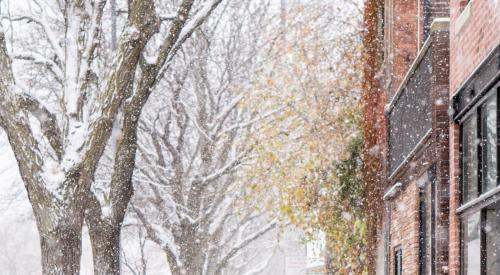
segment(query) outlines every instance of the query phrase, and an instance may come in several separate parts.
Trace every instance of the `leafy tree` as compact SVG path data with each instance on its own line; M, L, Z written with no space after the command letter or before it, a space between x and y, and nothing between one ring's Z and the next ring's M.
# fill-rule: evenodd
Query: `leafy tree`
M274 58L257 76L255 82L254 97L246 103L256 109L271 109L281 106L281 110L272 122L260 125L264 130L254 137L258 156L247 171L248 186L260 194L267 194L269 198L266 203L270 209L278 209L277 215L303 229L307 237L313 239L321 233L325 234L326 246L325 255L328 260L329 272L333 274L363 274L365 270L365 251L366 226L363 206L364 202L364 188L360 170L362 146L360 125L361 117L360 101L362 78L361 12L359 2L340 2L311 1L307 3L288 5L282 26L283 34L268 51Z

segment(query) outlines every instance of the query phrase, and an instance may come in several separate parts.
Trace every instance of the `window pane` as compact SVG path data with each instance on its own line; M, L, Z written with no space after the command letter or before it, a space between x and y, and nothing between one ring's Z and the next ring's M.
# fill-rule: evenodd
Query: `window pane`
M481 263L480 232L480 212L471 215L463 218L462 223L462 246L463 244L462 258L464 275L475 275L480 274Z
M482 193L490 190L497 186L497 116L497 110L496 95L493 98L487 101L484 105L482 109L482 117L483 153L483 180L482 184L483 188Z
M403 269L402 270L403 265L402 252L402 248L399 248L395 250L395 257L394 274L397 275L402 275Z
M477 134L477 119L475 114L470 119L463 124L462 129L462 175L462 186L463 202L466 202L477 197L478 193L478 177L477 146L479 141Z
M486 265L487 263L486 272L487 275L496 275L500 274L500 213L499 209L500 205L498 203L492 206L491 206L486 209L486 224L485 228L486 238Z

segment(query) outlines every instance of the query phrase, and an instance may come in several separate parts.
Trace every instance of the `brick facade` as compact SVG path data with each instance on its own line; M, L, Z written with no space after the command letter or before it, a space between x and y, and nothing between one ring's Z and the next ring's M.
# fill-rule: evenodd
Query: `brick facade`
M448 114L449 82L449 32L447 20L436 22L431 29L431 24L435 19L449 16L449 0L384 0L384 29L383 42L384 52L381 85L387 100L383 107L386 113L385 130L389 135L380 134L381 137L390 136L393 143L400 139L415 137L409 128L405 137L391 132L392 127L411 127L415 117L419 118L418 107L408 121L401 119L391 120L391 115L399 101L405 100L405 93L414 92L413 97L425 94L430 98L431 109L429 128L422 128L412 148L391 153L391 139L381 138L382 143L386 141L384 157L384 173L381 183L385 191L385 208L379 231L379 244L384 248L379 250L378 259L385 259L383 263L378 261L377 274L391 275L395 274L395 249L401 249L403 257L403 274L419 274L422 268L430 269L431 264L439 274L447 274L448 270L449 244L448 240L449 206L449 123ZM426 255L427 251L421 240L423 235L430 231L422 233L422 196L427 186L435 189L433 196L435 217L433 221L432 236L426 236L428 243L432 238L433 256L432 262L427 260L427 267L421 263L422 259L429 259L432 255ZM393 165L389 165L389 158L393 158L395 153L402 154ZM418 179L427 177L432 171L434 179L425 181L424 186ZM426 70L430 70L430 80L424 77ZM406 102L400 102L403 113ZM428 214L425 219L430 220L432 215Z
M460 191L458 187L459 177L460 173L459 169L459 126L452 123L450 126L450 232L450 240L449 257L450 261L449 263L450 275L460 275L460 228L459 217L453 212L458 208L460 201Z
M487 56L500 44L500 1L494 0L472 0L467 7L461 0L451 0L450 5L451 12L450 31L450 97L454 95L463 84L471 77L473 73ZM460 206L460 197L459 178L460 174L459 143L459 125L451 121L450 126L450 223L449 229L450 235L449 262L450 268L450 275L460 275L460 220L455 210Z
M459 87L470 77L472 73L481 62L496 46L500 44L500 37L499 33L500 25L500 1L496 0L472 0L465 11L461 6L462 0L451 0L450 5L451 14L450 23L450 91L453 95Z
M417 12L417 1L411 0L388 0L386 5L386 9L390 10L392 14L386 14L387 17L386 32L391 34L387 37L392 39L386 42L389 50L386 60L387 59L388 66L393 67L387 73L389 85L393 89L389 89L388 94L391 97L399 86L408 69L415 58L418 48L418 42L417 25L418 21L416 16Z
M403 255L403 266L405 274L418 274L418 256L419 236L418 232L419 226L419 219L418 210L419 212L418 188L414 181L405 186L401 192L390 204L391 217L390 236L391 249L390 250L390 266L394 267L394 252L395 248L401 247ZM394 268L391 268L390 274L394 274Z
M390 113L404 97L404 93L417 93L414 95L428 97L430 101L430 124L428 129L423 128L421 132L413 134L411 127L415 120L388 119L388 132L394 127L403 127L402 136L390 135L388 155L392 157L391 148L392 143L398 143L400 138L404 142L410 142L409 138L418 133L418 141L411 151L402 151L404 160L398 163L397 167L391 167L385 181L386 189L386 194L391 193L391 188L400 184L402 189L390 197L385 198L389 213L385 217L384 222L386 230L386 261L385 274L394 274L395 248L401 248L403 253L403 268L405 274L419 274L420 269L433 267L442 274L446 274L448 269L448 230L449 208L449 156L448 145L449 141L448 128L448 73L449 47L448 22L433 22L429 37L423 45L402 79L400 87L395 93L389 104L388 117L392 117ZM435 200L432 211L426 212L425 220L421 220L420 204L424 203L420 195L427 186L435 189L435 193L423 195ZM421 263L425 257L431 257L430 253L420 254L423 246L427 245L432 238L433 258L425 268ZM423 232L420 227L421 223L431 219L431 215L433 220L433 229ZM425 177L432 172L434 178L419 184L417 179ZM418 107L414 112L409 118L417 116ZM429 79L425 79L426 71L430 71ZM421 237L427 239L425 243L420 242ZM401 108L407 109L410 107L402 104ZM418 98L416 102L408 103L418 105ZM417 117L424 119L422 114Z
M385 143L382 164L384 174L381 179L385 207L378 233L379 244L378 255L376 274L395 275L395 249L402 249L404 274L425 274L444 274L459 275L461 267L460 256L460 218L457 213L460 203L460 128L457 116L478 104L484 95L493 89L500 91L500 15L500 0L383 0L384 31L380 38L383 42L383 53L380 83L382 98L387 100L384 107L381 103L374 108L384 108L386 134L381 133L379 143ZM427 124L415 124L415 120L404 114L405 106L418 116L415 107L428 93L432 99L432 123L427 133L423 133ZM428 193L428 186L432 192L432 232L425 231L423 213L429 210L421 205ZM428 273L429 263L422 264L429 246L421 239L427 234L433 234L432 249L432 265L435 273ZM428 83L422 76L430 66L431 79ZM407 105L409 96L403 93L413 93L414 106ZM424 183L420 180L431 172L434 177ZM431 55L431 63L421 61ZM420 141L414 146L415 134ZM500 187L492 191L500 193ZM484 262L481 268L486 269Z

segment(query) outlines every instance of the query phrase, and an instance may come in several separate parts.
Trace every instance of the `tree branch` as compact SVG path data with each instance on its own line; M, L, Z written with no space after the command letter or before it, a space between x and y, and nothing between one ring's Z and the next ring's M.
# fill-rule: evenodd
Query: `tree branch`
M61 160L63 152L62 143L62 139L61 132L57 123L56 116L53 114L35 98L27 94L23 94L18 97L18 101L21 107L28 111L37 118L40 123L41 128L42 132L49 142L49 143L56 154L58 160Z
M22 105L21 98L14 90L15 84L11 65L11 61L7 52L5 37L2 26L0 24L0 122L2 127L6 132L18 164L21 176L24 182L30 199L37 202L33 207L35 211L45 207L54 203L49 192L43 184L42 179L43 166L44 162L39 149L39 143L35 138L28 122L28 112Z
M56 62L45 57L37 53L31 52L33 53L22 54L18 54L14 56L14 59L24 60L28 61L32 61L35 64L44 66L48 68L59 83L62 83L64 75L60 67Z
M228 262L236 255L236 253L245 247L253 241L259 238L277 226L277 222L273 221L266 226L264 227L260 230L249 236L244 240L228 251L218 264L216 274L219 274L225 266L227 266Z
M132 82L139 59L146 44L157 30L158 22L155 12L154 4L152 0L131 0L129 10L129 18L125 33L121 39L119 48L114 63L108 76L108 79L104 89L97 101L97 108L98 118L91 124L90 129L89 139L85 146L86 150L83 157L83 162L86 167L85 172L88 173L87 177L93 174L96 168L97 163L103 152L108 139L111 134L113 124L119 109L131 88Z
M83 56L82 58L86 61L81 65L83 66L82 71L83 75L78 77L82 79L82 82L80 88L81 93L78 99L77 103L78 113L81 113L87 97L88 91L88 86L91 79L92 72L91 67L95 57L94 54L96 49L99 44L97 40L100 33L102 18L105 5L108 0L101 0L95 5L93 15L91 21L91 26L88 32L88 37L84 49Z
M49 25L47 21L47 16L45 11L45 7L36 1L35 1L41 10L42 15L38 18L31 16L26 15L13 17L7 19L14 21L27 21L27 23L34 23L38 25L42 30L45 34L50 45L58 59L62 62L64 60L64 56L62 48L60 47L55 35Z

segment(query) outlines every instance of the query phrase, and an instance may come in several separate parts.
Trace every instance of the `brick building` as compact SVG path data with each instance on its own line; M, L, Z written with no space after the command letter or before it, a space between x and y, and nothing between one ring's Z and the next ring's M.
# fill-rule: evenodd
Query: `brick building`
M372 155L368 159L380 159L378 183L381 207L377 208L378 214L376 236L377 249L373 254L375 264L372 273L388 275L411 274L500 274L500 194L497 172L500 167L498 156L499 131L497 95L500 76L500 0L370 0L370 8L376 7L376 12L364 12L376 16L369 24L377 24L376 28L368 28L379 38L378 51L367 52L380 60L377 72L366 76L376 80L377 88L372 84L369 93L377 93L375 102L365 104L365 116L374 116L378 118L365 119L365 129L376 128L377 134L370 136L367 152ZM366 124L375 122L377 127Z
M483 0L461 1L453 0L450 4L451 17L450 32L450 95L451 101L450 146L450 255L450 275L464 274L500 274L500 214L498 201L500 192L498 185L498 160L499 124L497 118L499 112L498 97L500 73L500 0Z

